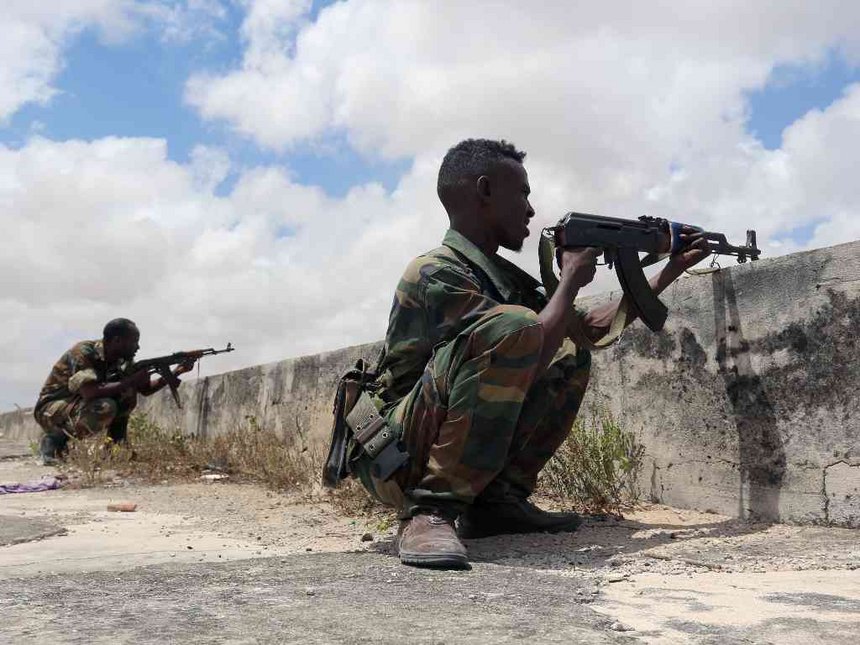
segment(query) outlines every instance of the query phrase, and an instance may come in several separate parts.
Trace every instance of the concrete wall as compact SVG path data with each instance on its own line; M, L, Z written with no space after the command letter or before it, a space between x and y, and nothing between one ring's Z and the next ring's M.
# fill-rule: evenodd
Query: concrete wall
M679 280L663 297L671 312L665 331L654 335L637 322L614 347L597 354L588 399L608 406L625 426L635 431L648 452L641 485L652 499L679 506L773 520L860 526L860 361L860 246L859 242L732 267ZM187 383L181 389L185 409L177 410L166 393L143 401L141 407L156 422L206 436L248 424L248 418L303 440L327 437L334 384L340 374L360 357L376 360L379 342L240 370ZM24 437L37 431L27 411L0 415L0 430L8 437ZM619 297L617 291L594 300Z
M18 409L13 411L0 414L0 438L18 441L26 441L38 439L41 435L41 431L35 421L32 414L32 409Z
M273 429L288 436L297 436L303 441L328 439L331 426L331 415L334 392L339 377L361 357L375 360L382 346L382 342L351 347L321 354L294 358L217 375L184 384L180 389L184 409L178 409L168 391L140 401L140 409L154 420L168 427L180 427L184 432L205 436L213 436L234 428L247 426L251 417L262 427Z
M860 527L860 351L860 242L743 265L678 282L664 298L672 313L663 333L653 335L640 325L630 327L616 346L600 354L589 394L606 402L628 428L636 431L649 453L643 485L653 499L684 507L713 510L734 515L806 523L821 522Z

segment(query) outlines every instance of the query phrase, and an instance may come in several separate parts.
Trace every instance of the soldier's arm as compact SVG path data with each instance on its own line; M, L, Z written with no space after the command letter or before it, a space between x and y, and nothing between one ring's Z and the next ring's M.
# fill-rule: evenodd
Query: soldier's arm
M146 387L138 389L138 393L144 396L149 396L163 389L167 385L167 381L159 376L154 382L150 382ZM175 376L179 376L192 370L195 362L193 359L176 366L172 371Z
M418 292L421 312L424 317L429 344L432 346L441 340L453 338L458 332L480 319L490 310L502 304L482 292L481 287L474 277L461 270L446 266L440 266L429 270L425 269L421 277Z
M130 375L118 382L101 383L97 368L98 358L95 354L95 350L83 344L78 344L66 354L66 367L69 373L68 390L74 394L78 394L85 400L114 397L121 395L124 391L132 387L142 387L150 381L146 372Z
M482 293L480 285L474 279L462 272L449 267L442 267L432 271L425 271L422 278L424 311L429 320L427 326L431 344L435 344L441 338L449 338L486 314L489 310L502 304ZM572 303L580 287L593 280L598 250L581 248L573 250L563 249L560 282L555 294L537 316L543 328L544 339L538 367L538 374L544 370L560 346L573 313Z
M627 306L626 297L620 300L606 303L591 310L581 319L581 328L586 337L593 342L604 341L600 344L606 344L607 336L614 327L619 332L634 321L638 317L632 307ZM658 295L662 292L688 269L709 255L710 251L706 240L698 239L690 245L688 249L672 256L662 270L648 281L653 292ZM624 318L613 325L617 317ZM682 239L688 236L682 235Z
M630 307L626 295L619 300L610 301L592 309L580 317L578 323L581 331L589 342L607 345L617 338L619 333L633 322L638 316L634 309ZM653 292L658 295L670 285L677 277L668 272L665 269L650 279L649 284ZM615 329L613 337L609 337Z
M94 381L85 382L79 386L78 391L84 400L89 400L97 398L111 398L119 396L125 391L129 389L133 389L139 392L149 386L150 378L147 372L143 371L138 371L117 382L106 383L100 384Z
M573 302L580 288L590 282L594 276L598 250L591 248L563 249L560 256L561 266L561 275L558 287L547 304L537 316L543 327L544 339L537 373L541 374L556 353L566 335L574 314Z

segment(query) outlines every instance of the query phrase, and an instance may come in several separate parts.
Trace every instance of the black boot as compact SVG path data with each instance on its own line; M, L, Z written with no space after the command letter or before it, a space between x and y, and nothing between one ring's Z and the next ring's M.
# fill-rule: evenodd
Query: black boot
M472 539L501 534L510 534L540 532L554 533L575 531L583 521L577 513L550 512L542 510L526 499L516 498L508 498L500 501L476 501L458 519L458 536L464 539Z
M68 439L66 434L61 432L57 433L44 433L40 441L39 451L42 464L47 466L54 465L62 458L66 450Z

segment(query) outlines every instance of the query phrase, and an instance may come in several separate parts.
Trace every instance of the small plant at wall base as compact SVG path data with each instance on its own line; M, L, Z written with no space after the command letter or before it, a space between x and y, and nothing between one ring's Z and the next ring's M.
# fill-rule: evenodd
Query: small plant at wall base
M252 415L247 417L245 425L213 438L203 438L185 435L177 430L166 430L137 413L130 418L127 443L117 445L102 435L69 442L69 452L61 467L79 487L91 487L104 484L116 478L131 478L151 482L196 480L203 471L215 471L229 474L235 479L259 482L273 489L310 496L320 494L319 483L323 455L320 447L306 446L300 437L286 438L275 431L263 428ZM345 515L381 515L382 507L368 495L357 481L349 480L336 490L324 492L324 498Z
M542 472L539 488L540 492L558 500L565 506L595 513L619 513L637 502L636 482L641 465L644 448L636 442L634 434L623 429L607 409L595 406L588 419L577 418L570 434Z
M116 445L102 435L71 441L63 467L70 475L75 475L80 486L95 486L114 476L138 478L148 481L157 481L195 478L204 470L216 470L263 483L277 489L304 490L318 478L319 452L299 445L273 431L262 429L252 416L247 419L247 425L211 439L185 435L177 430L165 430L142 415L133 415L129 423L127 443Z
M184 435L177 430L165 430L142 415L134 415L129 422L129 443L117 445L100 436L70 442L64 468L82 487L96 486L114 478L136 478L152 482L195 479L205 470L216 470L241 479L259 482L274 489L311 495L317 492L322 454L318 448L309 447L260 426L255 417L248 417L244 426L210 439ZM640 468L643 451L631 432L624 431L607 410L596 408L586 420L577 420L571 433L542 473L539 492L559 501L562 505L584 511L619 513L636 502L636 479ZM327 500L346 515L377 514L381 509L356 481L349 481L327 495Z
M73 480L78 486L86 488L102 484L111 477L111 471L115 471L120 463L127 461L123 449L109 441L105 436L101 435L96 437L89 437L69 442L66 457L60 467L67 475L71 475Z

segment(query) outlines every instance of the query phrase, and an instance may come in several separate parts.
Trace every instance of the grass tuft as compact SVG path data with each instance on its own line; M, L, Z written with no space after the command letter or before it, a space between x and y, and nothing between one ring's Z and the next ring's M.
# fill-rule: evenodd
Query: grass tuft
M641 467L644 448L636 442L633 433L623 429L606 408L594 408L587 419L577 418L570 434L542 472L539 487L540 492L557 500L568 507L593 513L607 513L620 514L622 510L632 507L638 500L636 481Z
M247 418L245 426L211 439L185 435L177 430L167 430L150 421L144 415L133 415L129 423L127 443L115 444L102 434L70 442L63 468L76 475L80 486L94 486L116 476L155 482L165 480L192 479L207 471L225 473L238 478L262 482L273 488L295 490L307 488L318 479L320 457L318 451L298 445L275 432L261 428L254 417Z
M201 438L162 428L142 415L133 415L130 421L128 443L117 445L102 435L70 442L68 454L63 466L72 481L82 488L106 484L117 478L156 482L197 480L203 472L227 473L234 481L254 481L273 489L329 501L339 512L352 516L376 516L388 523L390 512L369 496L358 481L349 478L334 490L324 490L319 484L323 454L321 447L309 447L260 426L254 417L248 417L244 426L213 438ZM538 492L555 500L564 506L586 512L619 514L637 502L636 482L644 452L631 432L625 431L606 409L594 409L589 418L577 420L570 434L541 474Z
M205 472L227 473L233 481L253 481L276 490L317 498L322 497L342 513L355 516L368 515L383 517L388 511L369 496L357 480L348 480L335 490L322 489L319 483L324 456L321 447L309 447L260 426L255 417L247 417L244 426L212 438L202 438L186 435L178 430L167 430L152 422L143 415L135 414L130 418L127 443L115 444L103 435L70 441L68 453L61 466L77 487L92 487L107 484L118 478L152 483L196 480Z

